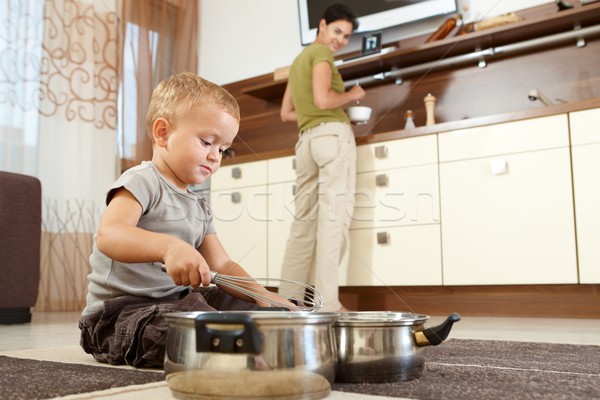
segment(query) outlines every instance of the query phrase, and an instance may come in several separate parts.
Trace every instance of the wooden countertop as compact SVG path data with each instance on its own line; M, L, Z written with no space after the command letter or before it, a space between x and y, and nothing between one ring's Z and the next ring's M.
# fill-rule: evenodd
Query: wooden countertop
M361 145L406 138L440 133L457 130L501 123L567 113L589 109L600 108L600 98L594 98L580 101L554 105L545 107L540 104L539 108L500 114L441 123L429 126L423 126L408 130L398 130L386 132L374 133L362 136L357 136L357 145ZM258 153L225 159L223 160L222 165L232 165L247 162L263 160L293 155L294 149L290 148L288 149Z

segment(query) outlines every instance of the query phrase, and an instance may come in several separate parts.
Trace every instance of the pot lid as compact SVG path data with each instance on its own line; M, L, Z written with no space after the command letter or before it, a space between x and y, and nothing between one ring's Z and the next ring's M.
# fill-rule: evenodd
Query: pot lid
M166 312L161 315L168 321L172 323L193 323L198 316L202 314L226 315L227 314L244 315L248 316L259 325L274 324L307 324L330 323L334 322L340 315L340 313L330 312L287 311L251 311L209 311L179 312Z
M393 326L407 326L420 325L429 319L429 316L421 314L417 314L402 312L384 312L368 311L366 312L352 312L344 313L336 320L336 326L367 326L371 327L376 326L382 326L386 327Z

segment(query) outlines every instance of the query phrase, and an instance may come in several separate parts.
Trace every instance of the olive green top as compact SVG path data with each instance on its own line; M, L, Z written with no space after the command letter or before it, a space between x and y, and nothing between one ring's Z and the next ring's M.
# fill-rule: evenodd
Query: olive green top
M328 46L314 43L304 48L302 52L298 55L292 64L288 80L290 85L291 95L297 117L297 124L300 132L314 127L324 122L350 122L342 107L322 110L318 109L314 102L312 82L312 78L313 68L317 63L325 61L330 63L332 71L332 89L337 92L342 93L345 91L344 83L340 74L334 64L334 60L333 55Z

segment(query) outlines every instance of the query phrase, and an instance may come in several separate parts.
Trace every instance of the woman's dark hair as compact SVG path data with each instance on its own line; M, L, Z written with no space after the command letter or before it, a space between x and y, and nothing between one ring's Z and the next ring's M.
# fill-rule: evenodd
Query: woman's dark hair
M356 15L352 9L346 5L342 3L335 3L327 8L324 12L322 19L323 18L327 24L339 20L344 20L349 22L353 25L353 30L357 29L359 25Z

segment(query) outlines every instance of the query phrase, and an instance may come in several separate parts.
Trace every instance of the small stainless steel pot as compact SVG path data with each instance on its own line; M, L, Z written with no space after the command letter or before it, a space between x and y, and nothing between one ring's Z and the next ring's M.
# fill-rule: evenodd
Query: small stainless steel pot
M404 381L415 379L421 376L425 362L425 358L421 351L422 347L430 345L438 345L446 339L454 323L460 320L460 315L456 313L452 314L440 325L425 329L424 324L430 316L417 314L394 312L353 312L341 314L334 325L338 354L335 382L354 383L371 383Z
M335 313L288 312L282 311L223 311L219 312L207 312L169 313L163 314L170 325L168 333L164 366L168 384L174 397L181 399L219 398L320 399L329 395L334 378L337 353L334 340L333 325L339 314Z

